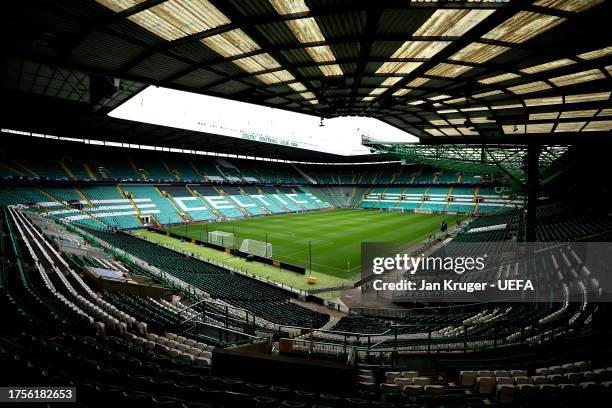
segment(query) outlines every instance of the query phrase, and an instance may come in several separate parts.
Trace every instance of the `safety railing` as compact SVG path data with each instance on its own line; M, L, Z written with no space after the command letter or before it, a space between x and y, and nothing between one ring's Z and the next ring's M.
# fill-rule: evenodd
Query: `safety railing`
M528 326L525 322L520 323L515 320L502 320L491 322L469 323L424 323L392 326L382 333L362 333L315 329L292 326L280 326L278 336L285 342L291 345L290 350L297 353L318 354L347 358L353 352L357 361L375 361L386 362L401 353L419 353L428 354L449 352L458 353L465 353L528 343L541 345L554 340L561 336L575 331L576 325L570 324L569 318L560 320L553 324ZM440 329L451 325L456 331L455 335L442 335ZM293 339L283 334L287 332L303 333Z

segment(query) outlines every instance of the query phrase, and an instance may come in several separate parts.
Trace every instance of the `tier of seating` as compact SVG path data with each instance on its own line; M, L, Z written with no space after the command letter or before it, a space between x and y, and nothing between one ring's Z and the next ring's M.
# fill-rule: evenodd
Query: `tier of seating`
M505 207L514 207L522 205L522 201L517 199L500 195L491 188L451 186L447 187L438 187L434 186L422 187L408 186L404 187L374 187L361 201L360 208L371 208L397 210L415 210L423 212L436 212L482 214L493 212Z
M559 406L575 406L575 404L587 404L595 403L611 390L612 367L589 370L590 362L582 361L553 367L555 374L544 376L539 374L537 368L533 377L526 369L461 371L457 382L440 381L440 379L420 375L418 371L385 371L383 383L378 384L372 371L360 370L359 383L360 388L366 390L378 389L391 401L406 399L417 402L430 400L432 395L442 397L449 401L463 403L465 391L474 397L487 398L490 404L518 404L515 406L537 406L542 403L549 404L553 402Z
M538 332L551 332L547 325L561 324L565 331L573 330L563 326L569 320L573 326L578 328L593 315L593 301L597 301L600 290L597 282L587 275L577 280L575 271L582 269L580 257L569 247L555 247L539 253L532 258L518 260L510 257L497 268L486 269L477 279L472 276L468 280L491 282L504 278L534 279L541 293L555 293L560 296L547 298L548 303L495 305L495 309L483 310L481 306L448 308L425 310L423 314L411 313L403 320L390 322L374 318L354 317L343 317L328 331L322 330L314 334L320 347L316 349L323 353L332 352L339 347L363 347L358 353L366 355L376 349L421 351L434 349L443 350L488 347L492 344L499 344L521 341L538 341ZM463 227L453 240L432 253L430 257L461 256L474 253L502 254L515 254L514 244L520 214L518 210L503 209L489 216L480 217ZM297 340L294 348L303 349L307 345ZM437 276L435 271L428 271L428 276L431 280ZM403 279L421 279L407 273ZM457 282L463 281L465 276L455 276ZM400 294L401 301L406 301ZM413 301L418 300L415 294Z
M312 324L316 327L321 327L330 319L328 315L312 311L291 302L286 292L274 286L251 279L239 274L231 273L225 269L196 258L188 257L182 254L123 233L115 233L98 230L90 229L89 232L106 242L129 253L171 275L200 289L212 298L222 300L237 307L250 311L255 315L275 324L299 326Z
M332 328L332 330L343 332L369 334L380 334L388 331L390 327L390 323L379 319L369 318L358 316L347 316L341 318Z
M456 329L464 325L471 325L469 340L474 341L484 334L491 335L491 327L481 328L476 326L481 323L490 323L503 320L521 319L528 323L535 323L552 312L548 306L529 306L517 305L499 306L492 310L484 310L479 304L470 306L453 306L437 309L426 309L412 313L407 317L388 320L358 316L343 317L329 330L357 335L376 335L377 348L410 347L429 343L435 337L440 337L440 344L449 344L453 341L451 337L460 336L466 340L464 331ZM357 338L352 344L365 344L364 339ZM334 339L334 335L320 334L319 336L328 339ZM418 335L431 332L433 337Z
M560 205L549 205L537 208L536 216L537 220L536 236L538 241L545 242L569 242L593 239L597 240L597 236L606 233L612 232L612 218L610 215L598 217L585 211L575 209L571 207Z
M154 349L140 347L135 343L111 336L89 336L78 333L75 328L71 327L63 332L50 328L47 333L34 329L28 330L17 338L19 347L14 342L0 347L0 361L6 370L10 370L12 380L23 385L39 385L76 386L78 403L72 404L79 407L116 405L135 406L161 406L205 408L210 407L278 407L305 408L314 406L354 408L368 406L392 408L400 405L381 402L376 392L339 389L335 392L311 390L307 383L298 388L290 388L281 384L270 384L265 374L257 381L240 379L241 370L238 366L234 376L213 374L210 368L195 365L189 361L175 360Z
M499 403L513 403L528 407L551 403L561 406L578 403L595 407L610 391L612 370L605 365L582 362L556 365L539 369L461 371L458 380L439 373L411 371L361 370L357 379L358 390L339 389L333 394L265 384L241 380L239 368L234 376L210 375L212 345L193 334L179 335L169 328L177 324L183 305L163 300L111 292L95 293L75 270L74 264L120 267L118 261L61 255L45 238L44 233L17 209L5 208L0 219L3 241L8 239L7 262L0 270L0 306L2 310L2 338L11 339L0 343L0 363L19 385L77 386L78 406L103 405L122 403L135 405L304 407L315 406L354 407L439 406L476 407ZM474 305L445 311L434 309L412 314L404 323L411 322L411 327L384 340L408 348L427 340L414 326L435 324L441 347L451 340L459 343L480 341L484 347L494 347L494 333L499 339L499 327L520 318L523 325L550 327L551 309L531 310L522 306L486 308ZM223 292L218 298L282 324L322 327L329 317L290 302L281 290L244 278L245 283L233 286L239 280L224 280ZM207 264L120 233L90 230L93 234L171 275L184 271L221 278L225 271L205 268ZM337 322L335 328L367 335L390 326L382 320L347 317ZM484 329L465 335L457 326L471 324L498 322L496 333ZM324 338L328 345L346 339L346 335ZM303 339L306 350L312 340L308 333ZM563 316L572 315L572 307L565 307ZM388 348L389 344L382 343L371 349ZM490 220L480 226L493 225L500 220ZM320 352L319 343L315 343L314 352ZM129 263L124 266L131 269L137 265Z
M338 165L292 164L277 162L249 160L241 158L217 157L142 150L130 150L109 147L73 145L74 149L67 155L64 145L46 141L45 146L41 145L45 154L38 154L30 145L16 148L0 160L0 177L10 177L46 178L53 180L90 180L124 182L148 181L161 183L179 181L196 183L207 182L239 183L306 184L338 184L342 185L369 184L389 185L396 184L481 184L483 179L480 175L471 175L419 165L402 165L398 163L388 163L349 165Z
M366 187L361 187L352 185L340 186L316 186L312 185L307 187L303 187L302 189L309 192L335 207L344 208L349 208L356 207L360 203L364 196L370 189Z
M7 205L18 204L35 205L48 217L67 221L89 226L98 227L103 223L118 229L142 228L144 223L169 225L182 223L188 221L207 221L328 208L332 206L307 190L280 186L265 186L267 188L227 186L219 187L191 185L190 187L182 186L141 184L99 185L88 184L76 187L12 187L0 188L0 203Z
M176 210L176 207L165 197L157 186L147 185L125 185L118 188L123 192L124 197L129 197L131 203L133 203L138 209L137 215L148 214L155 214L160 224L175 224L185 222ZM142 208L154 208L156 212L143 212ZM146 204L142 205L141 202Z
M440 330L449 326L458 325L472 321L476 316L480 317L479 313L482 314L482 307L478 306L450 306L450 307L435 309L415 310L409 317L397 318L390 320L385 320L378 318L355 316L342 317L330 330L352 333L371 334L381 334L387 332L395 333L395 329L400 334L407 334ZM395 325L402 325L399 329L392 327Z
M612 367L590 370L591 362L581 361L545 368L536 368L531 376L527 370L466 370L460 372L459 385L473 387L474 391L482 395L496 394L496 399L503 403L527 403L534 400L551 399L551 394L558 399L569 398L576 402L592 401L600 397L604 389L610 390L612 383Z
M556 325L563 328L567 334L573 330L567 327L567 319L571 317L572 325L577 328L586 322L595 310L592 305L586 306L549 303L540 305L534 304L493 305L491 309L483 309L483 305L474 305L469 308L455 307L443 308L439 311L426 309L422 312L400 320L385 321L378 318L354 317L343 317L331 329L319 330L313 334L315 352L325 355L337 353L341 349L354 348L356 355L365 360L376 361L377 352L447 352L486 349L496 346L527 343L538 343L543 335L549 336ZM305 351L313 349L308 343L310 335L292 339L294 350ZM563 335L564 331L557 328L557 335Z
M25 216L20 212L9 208L4 210L4 218L6 227L12 243L14 255L21 256L19 263L27 261L35 266L36 274L19 266L22 286L37 299L46 296L53 300L46 306L63 311L71 318L71 322L82 325L98 334L114 334L129 338L145 348L146 341L142 337L147 335L149 330L162 333L178 321L178 317L174 315L174 321L170 320L171 314L162 315L159 311L146 314L142 312L145 308L142 304L145 300L141 298L137 301L139 308L120 303L109 293L103 297L98 296L85 282L79 273L81 269L73 269L75 262L75 256L66 257L55 249L48 241L44 234L48 234L44 228L39 229ZM97 260L97 266L121 270L126 268L114 261ZM193 362L197 357L202 357L198 364L210 365L210 356L200 356L191 354L188 359ZM162 351L168 352L171 357L179 358L183 353L176 354L172 347L165 347ZM10 280L3 277L3 282ZM88 261L93 265L94 261Z

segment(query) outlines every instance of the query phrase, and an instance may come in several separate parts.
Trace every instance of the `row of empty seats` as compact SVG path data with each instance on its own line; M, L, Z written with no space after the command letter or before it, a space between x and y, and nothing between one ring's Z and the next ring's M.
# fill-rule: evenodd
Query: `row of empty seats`
M5 210L7 227L11 235L16 253L20 252L18 241L22 242L36 266L37 277L27 277L27 271L21 270L24 275L23 283L26 288L30 287L32 278L41 280L36 286L46 289L55 300L72 318L75 323L83 324L100 334L110 333L131 339L137 344L147 347L146 342L154 339L156 335L147 331L151 328L162 333L166 326L160 324L153 311L150 315L144 315L136 309L113 301L115 295L108 294L103 298L92 290L72 267L73 261L67 262L64 258L48 241L38 229L31 221L18 211L10 208ZM193 349L186 350L177 342L176 347L172 344L161 344L170 357L209 367L211 347L202 343L198 343L201 350L196 354ZM197 343L194 339L185 341L190 347ZM17 230L19 238L13 235L13 226ZM117 266L107 261L105 267ZM41 289L31 288L32 295ZM188 350L189 358L181 357ZM158 313L163 307L158 303ZM149 299L150 304L155 304L155 300Z
M209 157L163 152L138 151L88 145L79 151L80 146L74 145L70 155L66 155L65 147L46 140L43 156L30 146L16 149L0 161L0 177L14 178L18 177L45 178L56 180L141 181L174 182L178 181L193 182L267 183L332 184L434 184L438 183L461 184L481 184L482 178L477 174L466 174L419 165L408 166L397 163L351 165L330 165L298 164L230 158Z
M441 187L432 186L424 187L407 186L397 187L390 186L374 188L364 195L360 204L360 208L388 209L398 211L422 211L475 214L485 214L498 211L505 208L512 208L522 205L521 201L514 197L502 196L493 189L488 188L451 186Z
M126 234L108 232L90 229L89 232L106 242L124 250L158 268L202 290L214 298L225 301L234 306L250 311L255 315L273 323L285 325L306 326L312 324L316 327L322 327L329 319L329 315L313 311L291 302L287 293L277 287L236 274L217 266L196 258L189 257L185 255Z
M248 193L237 187L231 187L192 186L191 190L184 187L130 184L116 185L90 185L76 187L7 187L0 189L0 202L8 205L21 204L35 207L45 216L81 225L95 227L105 226L120 229L130 229L141 228L146 224L168 225L179 224L189 221L212 221L230 218L238 218L277 213L304 211L328 208L332 206L305 189L276 187L271 187L265 192L255 187Z

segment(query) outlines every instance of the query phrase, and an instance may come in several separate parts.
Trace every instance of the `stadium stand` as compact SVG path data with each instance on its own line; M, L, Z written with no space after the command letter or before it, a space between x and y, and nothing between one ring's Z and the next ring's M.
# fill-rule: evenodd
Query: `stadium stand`
M24 327L5 326L34 352L27 355L28 366L6 358L8 352L17 357L22 351L3 344L4 360L26 384L40 381L42 372L55 372L52 365L57 358L67 363L64 373L78 374L82 403L103 392L124 401L180 403L188 395L171 388L151 388L148 382L160 383L159 371L148 372L148 380L131 368L128 376L130 388L100 380L100 370L112 372L134 358L165 371L176 368L203 378L213 363L213 349L233 345L231 337L214 336L205 331L179 334L186 319L196 319L202 327L222 327L234 336L244 332L245 324L252 322L256 337L280 334L290 340L294 354L313 353L318 356L336 356L352 348L360 361L377 366L388 353L476 350L531 344L580 332L596 317L597 307L588 298L579 303L503 304L425 308L398 319L357 316L333 317L297 303L286 291L212 264L110 229L142 228L141 216L153 214L155 223L166 224L250 216L333 207L349 207L458 212L485 214L464 225L443 249L445 254L462 252L463 245L477 243L483 250L495 252L500 242L511 242L517 239L522 219L518 200L501 197L495 189L481 186L393 184L390 179L387 185L371 186L346 185L220 184L107 184L83 183L73 186L39 184L35 187L5 185L0 192L4 208L2 224L18 258L24 249L37 264L33 272L17 262L22 289L17 294L29 293L30 299L24 303L3 285L8 279L13 286L20 281L3 276L2 299L4 309L21 315ZM364 400L373 403L453 403L460 407L486 398L500 403L537 404L550 400L587 401L609 387L609 368L589 369L589 362L565 363L554 359L550 368L535 367L542 361L532 357L529 362L455 363L447 374L431 375L431 371L363 371L354 392L318 395L322 402ZM28 206L41 217L68 223L126 253L121 261L58 252L26 216L13 205ZM609 220L587 216L564 204L538 207L538 238L543 241L573 241L593 237L611 230ZM131 276L141 276L179 296L179 301L105 290L96 292L79 272L88 267L126 271ZM59 337L40 339L40 317L48 315ZM182 386L212 403L217 400L186 378ZM263 399L262 386L240 398ZM340 172L329 179L343 183L351 176ZM189 287L209 300L197 301L185 287ZM162 176L165 162L163 155L154 175ZM113 356L92 364L92 356L101 354ZM223 392L240 393L245 389L233 385ZM98 367L89 375L79 371L94 364ZM554 252L555 259L564 259L564 252ZM376 175L394 178L388 171ZM309 327L315 331L310 335L302 333ZM309 394L302 390L295 401ZM110 167L116 175L121 166ZM533 267L524 265L525 274Z
M447 197L449 194L449 188L429 187L423 194L422 203L419 207L419 209L435 211L442 211L447 205Z
M136 203L142 200L147 202L146 207L156 208L155 216L158 217L159 223L170 224L180 223L184 221L181 217L176 206L174 206L169 197L164 196L164 186L154 186L126 185L119 185L119 187L123 192L134 203ZM138 204L134 204L138 212L141 213L142 206Z
M4 210L3 224L10 236L17 230L32 257L42 263L38 275L51 291L44 295L37 295L40 285L33 289L28 279L22 281L45 308L52 307L40 297L55 296L58 307L57 320L65 314L74 315L70 322L58 320L54 330L65 330L60 339L36 340L42 324L35 321L36 315L25 311L33 334L25 334L21 328L21 341L37 352L28 357L29 369L25 370L15 363L10 363L18 375L33 381L39 378L36 366L54 372L50 364L55 357L63 359L71 373L78 367L87 367L92 356L87 350L95 346L106 357L104 366L108 370L124 358L153 359L157 365L165 364L166 370L175 365L181 366L181 371L201 372L211 365L212 346L224 346L223 342L199 335L181 336L171 332L179 324L181 313L207 310L213 320L223 320L221 308L204 304L192 309L163 300L106 291L100 299L72 269L82 265L99 266L119 265L114 261L59 254L25 216L10 208ZM328 352L349 342L353 346L364 345L363 336L378 336L372 350L394 348L403 350L433 347L444 349L467 342L482 347L512 335L516 330L509 321L527 326L541 324L549 331L561 312L565 315L575 314L576 308L552 305L531 309L525 305L498 305L483 309L479 305L426 309L398 322L398 326L379 319L360 317L342 317L329 331L323 330L315 332L315 349L317 353ZM588 362L560 364L545 368L536 367L538 359L518 369L508 362L506 366L467 365L457 374L456 385L415 371L400 372L382 371L383 380L376 380L372 372L360 379L358 386L364 390L374 384L376 392L357 394L368 399L380 398L394 404L418 396L418 401L454 401L460 404L467 402L463 390L472 388L477 396L495 398L498 402L541 401L533 393L536 389L542 395L555 389L579 394L581 398L596 398L584 392L605 387L610 378L609 368L590 370ZM215 297L279 325L323 327L329 317L294 304L280 291L246 279L239 279L216 267L158 247L153 251L148 247L153 245L124 234L88 229L91 233L165 271L204 289ZM185 397L174 391L148 388L142 395L137 387L122 392L120 398L134 399L129 395L139 395L138 400L155 399L178 401ZM478 223L471 223L471 229L510 221L516 214L509 212L478 218ZM95 341L89 340L77 329L82 324L97 331ZM21 307L2 285L3 301L10 307ZM89 375L78 376L84 397L81 401L87 401ZM46 275L45 268L59 268L69 271L69 280L61 274ZM72 352L68 359L57 352L59 344ZM421 334L424 330L430 337L433 330L439 338L433 343ZM474 325L468 338L460 328L467 324ZM225 324L236 324L237 318L225 315ZM301 338L296 336L294 346L297 351L301 349ZM90 390L94 394L106 386L100 384ZM213 281L202 278L212 274L217 278ZM124 265L131 269L137 266L129 262ZM110 333L125 333L118 337ZM18 240L12 239L14 249Z
M474 213L483 214L499 210L500 207L511 207L520 206L521 202L514 197L505 197L496 193L491 189L467 188L453 185L449 187L415 187L409 186L403 187L376 187L365 194L359 206L365 208L394 209L455 213Z
M87 231L109 243L128 252L152 265L193 285L216 299L224 300L237 307L244 308L269 321L278 324L298 326L306 325L311 322L316 327L323 326L329 317L301 307L290 302L287 295L281 290L235 274L216 266L194 258L186 258L181 254L168 249L160 248L156 245L125 234L91 230Z
M201 182L216 182L246 184L250 183L289 184L369 185L376 184L388 185L393 184L482 184L482 178L472 178L468 175L463 174L460 181L457 175L435 177L440 170L427 166L401 165L397 163L362 165L295 165L273 162L263 167L257 160L235 159L218 159L167 152L132 151L128 153L117 148L98 146L89 150L76 146L75 157L88 157L84 160L63 157L64 152L51 144L44 160L49 160L52 165L42 165L34 170L25 170L29 165L18 163L40 163L41 158L33 157L29 151L22 151L19 147L11 151L11 159L0 158L1 177L45 178L51 180L73 180L86 181L94 179L100 181L131 181L174 182L178 181Z
M177 180L188 182L198 182L203 181L203 177L196 171L196 169L188 158L182 158L176 155L165 155L159 159L169 172L177 178Z
M64 218L70 221L87 219L87 215L91 217L102 218L107 222L111 223L115 228L125 229L141 227L142 225L138 220L137 215L142 214L156 214L160 211L154 208L155 206L151 204L151 198L139 198L129 199L124 197L116 186L85 186L79 189L84 196L86 202L91 208L85 208L86 215L81 214L65 217Z
M193 191L187 186L165 185L160 187L160 191L165 192L167 196L174 204L173 209L178 212L185 214L194 221L202 221L213 220L215 216L210 208L204 203L200 197L194 196Z
M537 235L538 241L547 242L569 242L587 240L612 230L612 220L605 218L590 215L581 211L577 211L567 205L557 205L553 204L537 208Z
M175 181L177 176L170 171L161 159L156 155L137 153L136 152L131 154L126 158L135 173L139 174L144 180Z
M366 187L360 187L352 185L339 187L333 186L318 187L316 186L310 186L307 188L302 188L303 191L309 192L312 196L320 198L322 201L339 208L353 208L357 206L362 198L370 188Z
M440 169L436 171L434 182L439 183L457 183L458 181L458 174L455 172L449 171L445 171Z

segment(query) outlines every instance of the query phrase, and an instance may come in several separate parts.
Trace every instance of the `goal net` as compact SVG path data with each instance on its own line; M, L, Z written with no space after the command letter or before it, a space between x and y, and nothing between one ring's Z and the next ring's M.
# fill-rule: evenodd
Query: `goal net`
M208 241L209 243L225 247L234 247L234 234L232 233L221 231L213 231L208 233Z
M403 212L405 209L401 207L391 207L386 209L388 210L386 211L393 212Z
M246 253L266 258L272 258L272 244L261 241L250 239L244 239L241 244L240 251Z

